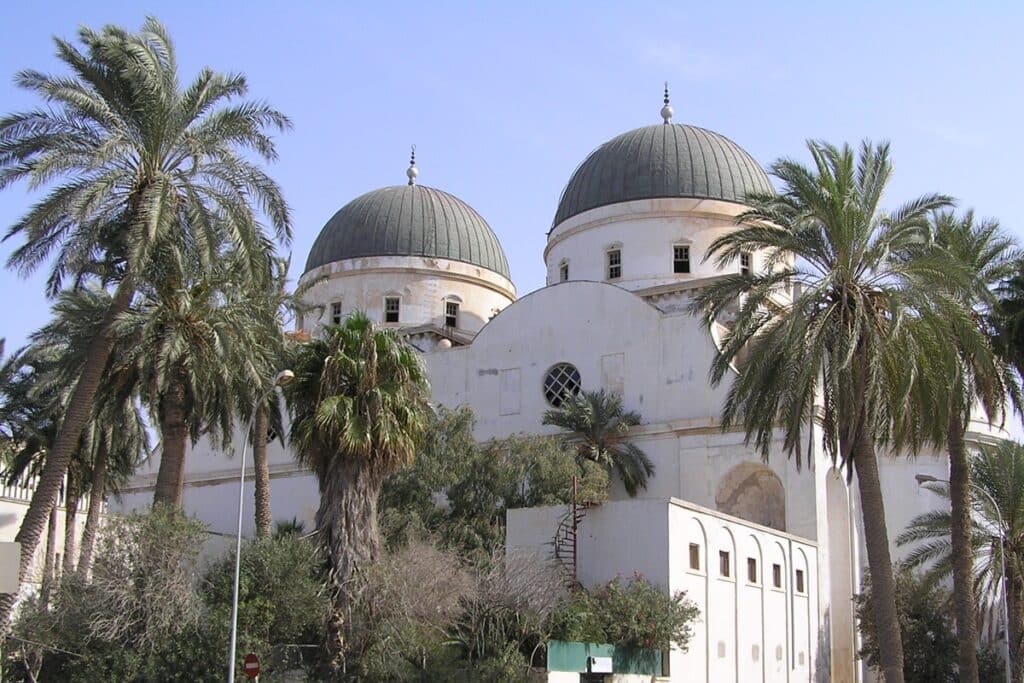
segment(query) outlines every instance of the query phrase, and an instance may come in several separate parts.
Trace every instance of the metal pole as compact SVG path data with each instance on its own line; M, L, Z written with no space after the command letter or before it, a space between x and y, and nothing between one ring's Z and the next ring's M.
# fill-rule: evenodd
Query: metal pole
M239 480L239 494L235 561L232 600L232 612L230 638L228 683L235 683L235 669L237 630L238 596L239 592L240 560L244 497L245 457L256 408L266 395L258 399L250 416L246 429L243 433L243 444Z

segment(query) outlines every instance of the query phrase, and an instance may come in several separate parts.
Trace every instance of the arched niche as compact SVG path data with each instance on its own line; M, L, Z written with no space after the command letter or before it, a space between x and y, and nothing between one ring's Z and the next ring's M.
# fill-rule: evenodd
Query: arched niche
M785 491L781 480L770 468L758 463L741 463L725 474L720 483L715 498L716 509L721 512L784 532L786 528L785 501Z

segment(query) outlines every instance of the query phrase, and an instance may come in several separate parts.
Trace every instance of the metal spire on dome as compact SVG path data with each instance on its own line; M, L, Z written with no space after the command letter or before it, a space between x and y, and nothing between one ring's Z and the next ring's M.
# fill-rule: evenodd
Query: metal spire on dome
M418 170L416 166L415 157L416 145L411 145L410 165L406 172L408 180L408 185L412 186L415 185L415 181L418 176Z
M671 122L672 117L674 113L674 110L670 104L669 90L667 81L665 82L664 91L663 106L660 113L663 119L664 124L667 125Z

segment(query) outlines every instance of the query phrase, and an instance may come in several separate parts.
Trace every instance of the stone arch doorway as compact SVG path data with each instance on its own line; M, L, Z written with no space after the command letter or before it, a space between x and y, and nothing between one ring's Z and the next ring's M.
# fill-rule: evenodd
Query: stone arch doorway
M731 469L721 480L715 498L716 507L718 511L781 531L786 531L785 492L781 479L769 468L760 463L743 463Z

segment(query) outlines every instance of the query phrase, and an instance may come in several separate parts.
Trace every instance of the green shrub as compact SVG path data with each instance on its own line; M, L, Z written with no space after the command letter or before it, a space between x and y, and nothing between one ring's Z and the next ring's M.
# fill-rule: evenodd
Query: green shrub
M552 630L555 638L566 641L608 643L624 647L663 650L673 647L686 650L693 633L692 623L699 617L699 608L681 592L670 595L648 581L641 575L635 573L627 583L618 577L589 591L579 590L573 593L555 616Z

